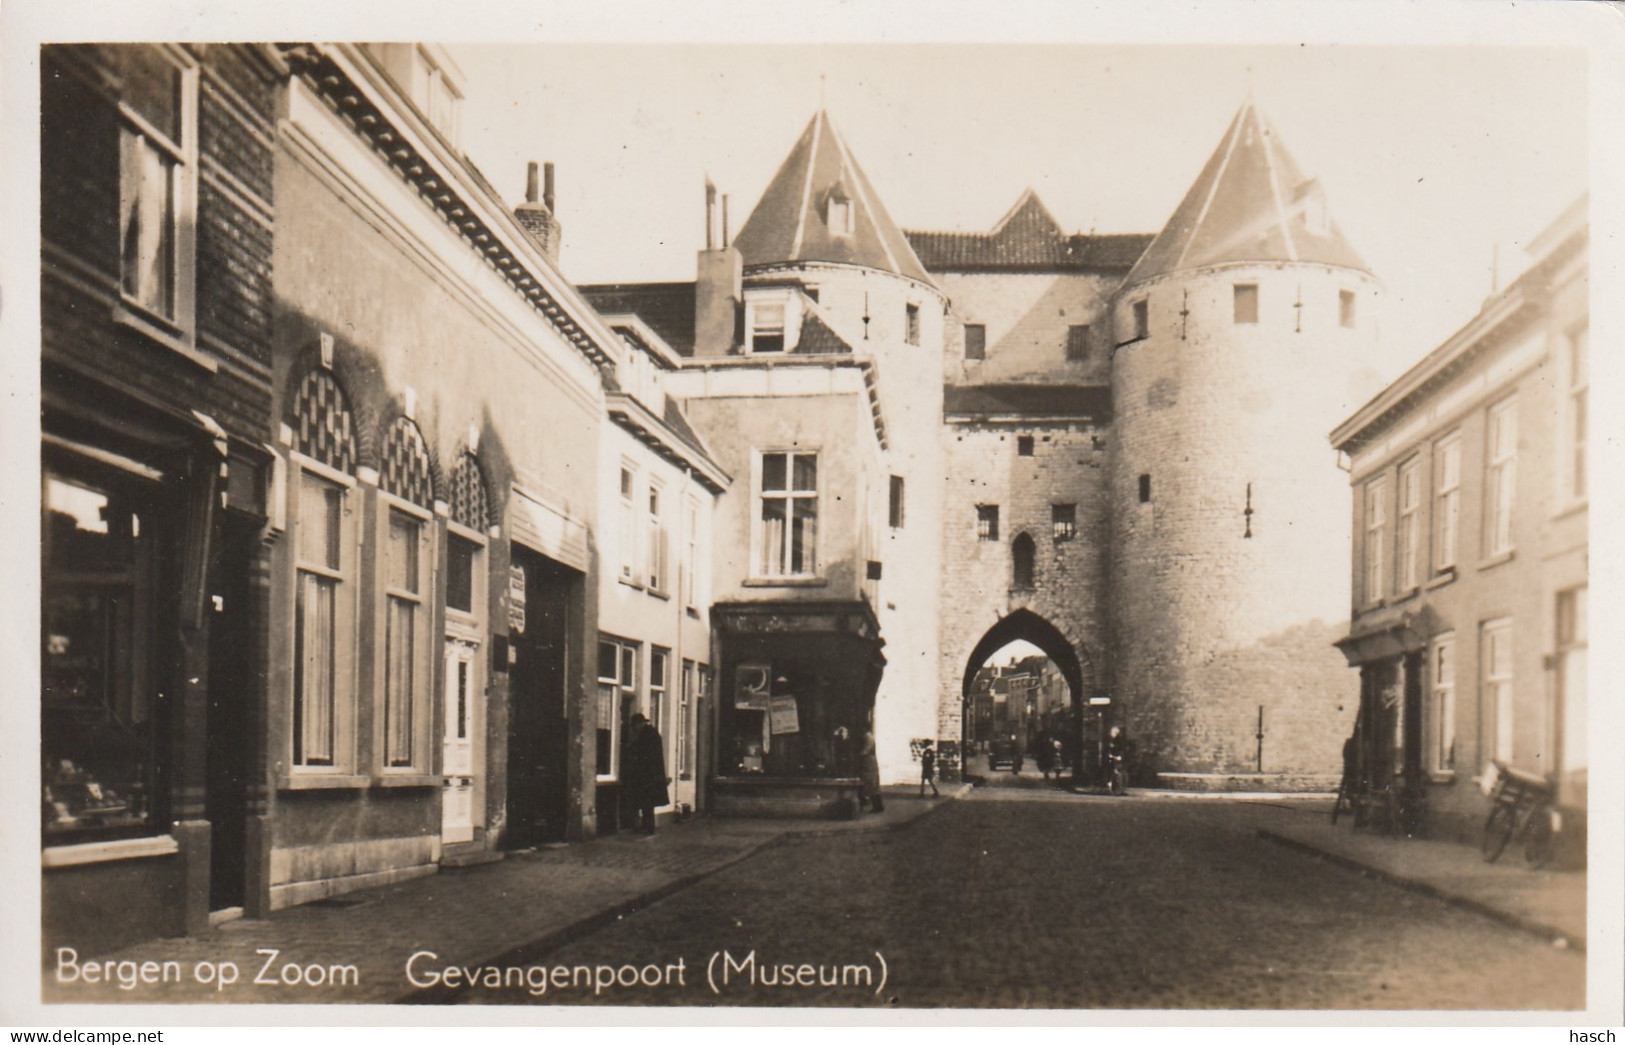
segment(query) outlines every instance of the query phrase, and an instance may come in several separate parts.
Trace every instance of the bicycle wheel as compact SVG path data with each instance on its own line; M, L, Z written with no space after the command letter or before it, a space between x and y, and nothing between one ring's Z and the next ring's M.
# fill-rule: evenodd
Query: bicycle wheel
M1538 808L1525 828L1524 839L1524 856L1529 867L1537 869L1546 865L1553 856L1556 846L1556 833L1553 828L1550 811L1545 808Z
M1499 858L1511 840L1517 823L1516 808L1508 804L1497 803L1490 813L1486 821L1481 846L1481 852L1485 861L1493 863Z

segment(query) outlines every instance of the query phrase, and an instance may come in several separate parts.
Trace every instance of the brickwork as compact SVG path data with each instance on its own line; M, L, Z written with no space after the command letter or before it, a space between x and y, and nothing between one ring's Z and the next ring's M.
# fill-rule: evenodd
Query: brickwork
M1375 286L1364 273L1323 267L1258 265L1180 274L1123 290L1116 302L1116 330L1132 331L1134 302L1149 300L1150 336L1119 347L1113 369L1116 450L1112 477L1113 617L1121 700L1147 769L1226 772L1256 767L1258 706L1265 706L1266 770L1323 772L1337 767L1340 742L1350 727L1357 691L1336 673L1341 657L1331 646L1347 595L1347 570L1340 561L1345 522L1336 488L1344 481L1323 441L1331 420L1350 397L1376 326L1370 316ZM1235 323L1232 296L1236 283L1259 286L1258 322ZM1365 304L1362 323L1347 329L1339 325L1339 291L1354 289Z

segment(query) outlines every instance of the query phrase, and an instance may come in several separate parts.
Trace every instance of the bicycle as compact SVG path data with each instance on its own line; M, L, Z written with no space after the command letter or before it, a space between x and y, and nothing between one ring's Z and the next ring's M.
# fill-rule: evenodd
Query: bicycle
M1493 788L1491 808L1485 822L1480 854L1486 862L1494 863L1515 839L1522 839L1526 863L1532 868L1540 868L1550 860L1555 849L1557 829L1555 811L1552 806L1553 790L1551 784L1542 778L1493 761L1492 779L1486 786Z

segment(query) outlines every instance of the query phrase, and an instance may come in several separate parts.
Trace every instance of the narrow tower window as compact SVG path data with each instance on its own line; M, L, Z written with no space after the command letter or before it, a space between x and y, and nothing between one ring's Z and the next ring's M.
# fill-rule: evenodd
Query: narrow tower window
M1350 290L1340 290L1339 295L1339 318L1341 327L1352 328L1356 326L1356 305L1357 299L1355 293Z
M978 539L984 541L997 541L999 537L999 507L995 505L978 505L977 510L977 531Z
M917 304L907 303L905 313L905 342L910 345L920 345L920 309Z
M1034 456L1034 447L1035 449L1034 437L1030 435L1018 436L1017 445L1019 456L1028 457Z
M1133 326L1134 330L1133 339L1137 340L1148 337L1148 299L1142 299L1133 303L1132 308Z
M1253 324L1258 322L1258 286L1254 284L1235 284L1234 289L1234 322L1238 324Z
M1065 357L1068 362L1078 362L1085 361L1088 356L1089 325L1070 325L1068 329Z
M1139 499L1140 503L1150 503L1151 499L1151 476L1148 474L1141 474L1138 481L1139 485Z
M986 354L986 327L982 324L964 324L964 355L966 360L984 361Z
M1035 541L1026 533L1020 533L1012 543L1013 575L1013 587L1020 589L1031 589L1034 585Z
M1054 541L1058 543L1072 540L1076 534L1076 505L1072 503L1052 504L1052 536Z

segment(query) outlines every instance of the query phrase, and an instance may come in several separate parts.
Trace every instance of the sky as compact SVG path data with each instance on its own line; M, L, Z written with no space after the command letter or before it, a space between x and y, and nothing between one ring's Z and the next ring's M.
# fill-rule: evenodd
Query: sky
M691 279L704 232L703 187L707 175L731 198L732 229L737 230L820 103L826 108L897 223L906 229L988 230L1030 185L1068 231L1156 233L1164 224L1250 93L1307 175L1322 179L1334 218L1387 289L1378 375L1390 380L1473 315L1500 276L1502 286L1521 265L1521 246L1588 187L1587 54L1573 47L1278 45L657 44L451 45L467 77L462 147L510 203L522 199L527 161L555 162L565 275L581 283Z

